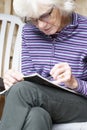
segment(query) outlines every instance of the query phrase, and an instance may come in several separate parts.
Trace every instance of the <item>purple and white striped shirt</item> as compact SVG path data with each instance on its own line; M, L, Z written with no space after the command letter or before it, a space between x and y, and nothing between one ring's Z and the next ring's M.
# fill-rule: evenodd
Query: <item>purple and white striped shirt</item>
M78 85L78 89L74 90L85 96L87 96L87 18L75 13L72 14L72 19L73 19L72 23L68 25L59 32L54 35L50 36L46 35L33 25L29 24L25 24L24 28L23 26L22 39L22 72L24 75L28 75L32 73L38 73L44 77L48 77L49 75L50 70L54 65L59 63L62 62L66 62L70 65L72 70L72 74L77 78L79 86Z

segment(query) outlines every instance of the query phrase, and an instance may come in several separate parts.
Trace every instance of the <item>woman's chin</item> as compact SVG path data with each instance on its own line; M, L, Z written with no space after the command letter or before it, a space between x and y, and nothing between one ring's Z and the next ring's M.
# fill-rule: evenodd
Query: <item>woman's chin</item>
M56 33L56 31L50 30L46 31L43 32L47 35L52 35Z
M57 32L57 28L49 28L51 29L43 30L43 32L47 35L52 35L56 33Z

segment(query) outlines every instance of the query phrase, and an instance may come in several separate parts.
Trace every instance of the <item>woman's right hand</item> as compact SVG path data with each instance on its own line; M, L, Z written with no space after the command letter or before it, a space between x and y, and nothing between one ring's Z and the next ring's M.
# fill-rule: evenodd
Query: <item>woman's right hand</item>
M14 84L25 79L23 79L23 74L17 71L11 69L9 70L5 73L3 78L5 89L7 90Z

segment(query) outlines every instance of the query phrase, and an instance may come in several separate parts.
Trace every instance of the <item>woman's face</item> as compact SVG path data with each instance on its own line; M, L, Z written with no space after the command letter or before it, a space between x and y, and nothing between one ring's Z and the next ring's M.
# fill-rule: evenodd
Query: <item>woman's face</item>
M36 27L38 27L40 31L41 31L46 34L49 35L55 34L57 32L61 30L62 18L62 17L58 9L54 8L51 8L50 11L48 11L42 15L41 14L41 18L40 16L39 19L37 21Z
M44 7L40 6L40 14L39 18L34 18L34 15L32 19L31 17L30 20L38 29L39 27L39 30L48 35L50 35L54 34L59 31L61 30L62 22L62 18L61 14L59 10L53 7L49 8L47 7L43 8L45 7L43 6Z

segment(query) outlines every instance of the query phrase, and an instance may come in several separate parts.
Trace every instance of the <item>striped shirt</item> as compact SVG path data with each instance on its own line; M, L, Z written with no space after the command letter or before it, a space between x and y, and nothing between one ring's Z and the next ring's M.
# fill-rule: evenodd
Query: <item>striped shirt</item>
M87 18L75 13L72 13L72 23L71 23L61 30L61 32L57 32L56 34L49 36L40 31L40 30L33 25L29 24L25 24L23 28L22 37L22 72L24 75L28 75L32 73L38 73L44 77L48 77L51 69L54 65L59 63L62 62L67 62L70 66L72 70L72 74L76 77L79 85L77 89L74 91L76 91L85 96L87 96Z

